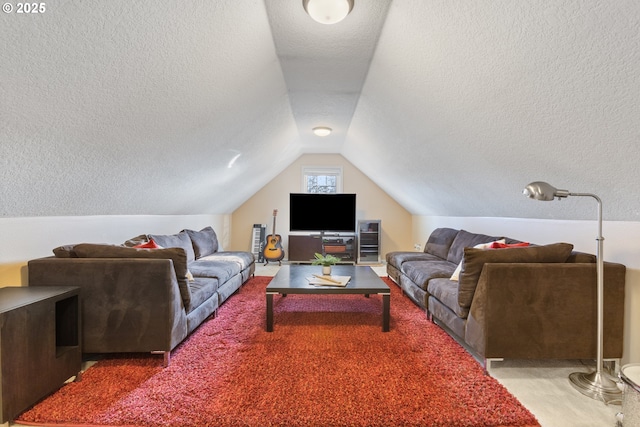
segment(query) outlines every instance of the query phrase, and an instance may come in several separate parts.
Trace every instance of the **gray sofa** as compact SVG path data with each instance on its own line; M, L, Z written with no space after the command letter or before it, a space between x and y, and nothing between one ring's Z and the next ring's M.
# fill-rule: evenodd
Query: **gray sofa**
M535 245L516 247L525 244L514 239L473 233L449 228L438 228L431 233L423 252L393 252L386 254L388 274L416 304L425 309L428 316L460 341L486 364L491 359L595 359L597 348L596 332L597 312L596 256L573 251L573 245L562 243L540 246ZM604 358L618 359L622 358L623 342L624 294L626 269L624 265L604 262ZM452 277L459 265L459 277ZM496 250L489 246L500 246Z
M93 244L85 243L63 246L54 249L54 256L28 261L28 286L45 286L68 285L81 287L82 353L150 352L163 354L165 367L169 363L171 351L206 319L214 314L222 303L253 275L255 268L253 253L234 251L220 251L216 234L210 226L199 231L185 230L173 235L140 235L120 245Z

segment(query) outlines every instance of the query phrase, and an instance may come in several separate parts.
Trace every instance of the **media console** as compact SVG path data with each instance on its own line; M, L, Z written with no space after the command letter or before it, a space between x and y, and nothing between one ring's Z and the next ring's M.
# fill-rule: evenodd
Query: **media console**
M315 253L330 254L341 259L340 263L349 264L355 264L357 259L357 233L312 233L308 234L290 234L288 237L288 259L290 263L312 263Z

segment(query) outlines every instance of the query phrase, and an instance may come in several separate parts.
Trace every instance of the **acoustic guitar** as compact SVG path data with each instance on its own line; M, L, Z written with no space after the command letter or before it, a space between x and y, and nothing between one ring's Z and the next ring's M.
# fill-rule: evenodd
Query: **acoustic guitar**
M266 235L265 245L263 251L263 255L266 261L264 265L267 265L269 261L278 261L279 265L281 265L281 261L284 257L284 251L282 245L282 239L280 235L276 234L276 223L277 209L273 211L273 225L272 234Z

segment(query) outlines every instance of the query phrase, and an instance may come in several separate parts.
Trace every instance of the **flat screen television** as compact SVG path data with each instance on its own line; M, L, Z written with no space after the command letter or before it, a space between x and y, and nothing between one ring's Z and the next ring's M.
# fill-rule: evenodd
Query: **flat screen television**
M356 228L356 194L348 194L344 193L336 194L290 193L290 231L321 232L355 232Z

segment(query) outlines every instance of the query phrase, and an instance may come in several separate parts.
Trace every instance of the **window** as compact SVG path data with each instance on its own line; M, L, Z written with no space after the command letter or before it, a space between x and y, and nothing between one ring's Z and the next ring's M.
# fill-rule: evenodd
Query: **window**
M302 193L342 193L342 167L303 167L303 172Z

